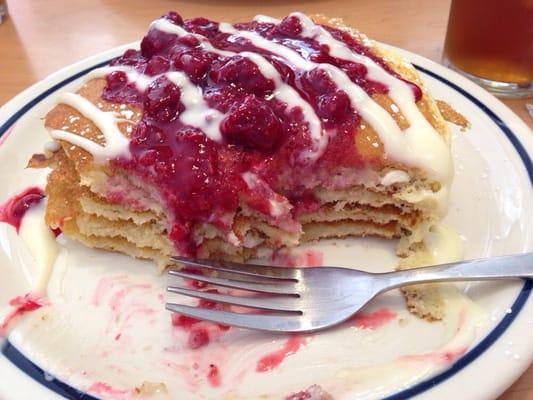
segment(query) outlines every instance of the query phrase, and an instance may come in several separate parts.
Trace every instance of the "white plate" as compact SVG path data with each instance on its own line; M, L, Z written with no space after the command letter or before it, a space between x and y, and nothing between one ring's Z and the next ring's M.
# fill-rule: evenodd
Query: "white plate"
M275 399L317 383L339 399L374 398L402 399L406 397L480 399L496 397L520 375L533 360L531 282L484 283L447 288L449 308L445 322L426 323L408 314L399 293L391 292L371 303L364 312L370 313L385 307L397 316L377 329L346 326L313 336L307 345L288 357L272 372L255 372L259 358L284 346L287 337L232 329L206 347L193 351L182 348L186 333L171 327L169 316L160 302L166 278L156 276L150 264L120 255L91 250L60 238L62 249L55 266L49 288L50 305L18 319L0 356L0 399L57 399L60 394L68 398L90 399L84 390L97 397L123 399L144 381L165 382L169 398L189 399L256 398L263 394ZM469 118L473 128L464 134L453 127L453 149L456 172L450 211L445 223L459 233L464 242L466 258L499 255L533 250L533 169L530 156L533 151L533 137L527 126L499 101L474 84L442 66L414 54L396 49L415 64L435 98L446 100ZM75 89L82 75L123 52L125 45L69 66L22 92L0 110L0 201L28 186L44 182L44 172L23 169L30 155L41 150L47 138L41 119L61 92ZM373 238L322 243L314 248L324 252L325 263L375 270L391 269L397 261L391 243ZM0 308L13 297L29 291L23 272L35 262L11 226L0 224ZM222 386L210 387L205 376L210 362L221 368ZM454 354L466 345L469 351L455 358ZM99 283L101 298L95 302L93 297ZM458 334L462 311L467 316ZM114 389L101 391L104 386L95 382L104 382Z

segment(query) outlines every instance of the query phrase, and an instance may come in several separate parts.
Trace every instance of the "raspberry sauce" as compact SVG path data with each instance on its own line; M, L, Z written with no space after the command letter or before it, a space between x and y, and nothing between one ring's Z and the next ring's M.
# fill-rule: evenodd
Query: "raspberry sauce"
M351 326L363 329L376 329L383 325L384 325L397 317L397 314L393 311L387 308L381 308L373 312L367 313L359 312L349 319L346 323Z
M266 216L270 222L281 226L288 221L297 224L289 211L276 216L271 207L273 196L290 199L295 205L300 197L308 197L309 188L305 186L306 179L320 171L332 172L344 168L361 168L377 162L379 158L374 154L364 154L354 145L361 117L352 106L345 91L336 86L323 69L301 69L281 57L242 38L236 38L220 29L221 24L202 18L184 20L177 14L171 12L162 17L181 34L158 29L153 25L142 41L140 51L129 50L110 64L117 67L126 67L151 79L147 88L141 92L122 70L108 74L103 97L107 101L130 104L142 108L142 117L133 130L129 147L131 159L114 159L114 165L136 175L156 189L166 204L173 222L168 234L181 253L194 255L198 247L191 232L196 224L209 223L229 233L234 215L243 204ZM330 56L328 47L302 35L299 19L289 16L277 24L255 21L233 25L235 29L251 32L296 52L307 62L329 64L337 67L368 94L388 94L388 87L367 77L367 68L362 64ZM196 90L201 90L201 98L215 119L222 118L218 127L222 139L216 141L202 129L183 122L182 117L187 110L186 104L190 99L169 76L173 73L185 74ZM312 163L307 156L316 150L316 138L301 106L290 106L278 98L282 86L310 106L310 110L319 120L321 135L327 139L327 146ZM351 51L368 57L396 77L385 62L347 32L329 27L325 27L332 37L346 44ZM252 188L243 179L243 173L252 173L269 187L271 194L259 201ZM260 56L279 79L267 74L244 51Z
M282 348L264 356L257 362L256 369L257 372L267 372L272 370L279 366L288 356L297 352L306 341L299 335L291 335L284 344Z
M215 364L210 364L207 376L207 379L211 387L216 387L220 386L221 382L220 372L218 368Z
M37 187L31 187L18 194L11 197L0 206L0 222L4 222L9 224L16 228L17 233L19 232L20 226L24 215L29 208L39 203L45 196L42 190Z
M171 314L172 326L183 329L184 331L188 332L187 347L191 349L197 349L208 345L212 339L219 336L224 332L225 332L231 328L226 325L208 322L184 315L176 313ZM200 299L198 302L198 307L210 309L227 310L227 306L223 304L204 299ZM218 293L218 289L204 289L204 291L211 293Z
M7 329L12 321L19 316L35 310L47 304L46 300L35 295L30 293L23 296L19 296L14 298L9 301L9 305L13 308L0 323L0 334L4 333Z

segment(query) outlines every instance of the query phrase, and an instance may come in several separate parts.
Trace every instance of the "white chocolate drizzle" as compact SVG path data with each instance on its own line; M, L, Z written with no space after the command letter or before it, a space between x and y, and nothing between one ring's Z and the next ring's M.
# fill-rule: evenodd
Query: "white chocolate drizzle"
M388 186L399 183L405 183L410 181L410 178L408 174L404 171L400 170L393 170L389 171L382 177L380 181L381 185L386 186Z
M241 56L247 58L254 63L265 78L273 81L275 85L274 96L288 105L288 110L298 106L302 111L305 120L309 125L309 129L311 137L315 143L315 148L302 156L310 161L316 160L324 151L327 145L327 137L324 135L321 122L312 107L294 88L283 81L279 73L266 58L258 54L250 52L244 52L236 53L215 48L204 36L189 32L165 19L158 19L152 25L153 28L168 33L177 35L181 37L186 36L192 36L199 40L203 48L208 51L227 57Z
M461 239L455 231L448 227L443 225L437 225L432 227L424 239L424 241L426 248L432 259L432 264L444 264L459 261L464 259L464 245Z
M179 116L179 120L183 123L202 130L211 140L217 141L221 141L220 124L225 115L217 110L209 107L203 96L201 88L193 84L189 79L185 73L178 71L173 71L158 75L152 76L148 76L137 72L132 67L122 66L113 66L109 67L104 67L94 70L88 75L87 80L103 77L115 71L120 71L125 73L129 82L134 83L139 91L145 91L150 85L150 84L162 76L164 76L178 87L181 92L180 100L186 108Z
M112 112L104 112L95 105L81 95L70 93L64 93L59 96L58 102L69 106L80 112L83 116L91 120L104 136L106 143L102 145L74 133L56 129L50 130L50 136L56 140L63 140L82 148L92 154L95 162L102 163L111 159L119 157L129 158L129 139L123 135L117 125L116 113Z
M369 57L354 52L343 42L335 39L329 32L301 13L292 13L300 22L302 28L301 37L315 40L319 44L327 46L331 56L344 60L362 64L367 68L367 79L385 84L389 89L388 94L410 125L402 131L391 115L376 102L341 69L331 64L311 62L294 50L282 44L267 39L256 32L236 29L232 24L219 23L219 31L231 35L227 38L229 42L246 39L254 46L267 51L281 58L301 71L321 70L327 73L332 82L349 96L351 105L374 130L383 144L386 157L405 165L419 168L427 173L429 177L442 183L442 188L436 195L440 208L444 210L452 172L451 156L445 140L431 125L417 107L414 95L409 84L395 77ZM197 39L204 50L226 57L245 57L255 64L266 79L271 79L276 86L272 96L287 104L287 110L298 107L309 127L310 136L314 142L313 148L301 154L307 160L314 161L322 155L327 146L327 138L320 119L310 104L290 85L285 82L277 70L268 59L259 54L247 51L238 53L215 48L205 36L190 32L166 19L159 19L152 23L151 28L182 37L191 36ZM186 108L178 117L182 123L201 129L213 141L221 141L220 125L226 115L208 105L203 96L202 89L191 82L184 72L172 71L158 76L150 76L138 73L130 66L115 66L101 68L90 73L87 78L102 77L113 71L124 71L129 82L133 82L139 91L144 92L152 82L163 75L179 87L182 93L181 101ZM106 145L102 146L83 137L61 130L54 130L50 133L54 139L66 140L89 151L98 162L110 158L129 155L127 138L120 133L114 113L105 113L79 95L67 94L61 97L59 101L75 108L87 117L93 120L106 139ZM385 185L406 181L405 176L393 175L383 177ZM264 16L257 16L255 20L266 23L279 24L279 20Z
M303 28L302 36L316 40L320 44L328 45L330 55L337 58L362 64L368 69L367 78L384 84L389 88L389 95L409 123L409 127L399 135L396 130L392 131L378 132L388 154L396 160L411 165L419 165L444 182L449 182L452 174L452 164L449 150L447 144L431 125L417 107L412 90L408 84L392 75L386 71L372 59L363 55L353 52L346 44L336 39L324 28L316 24L308 17L300 12L290 14L298 18Z
M181 91L181 95L180 99L186 109L179 115L179 120L183 123L200 129L211 139L215 141L221 141L220 123L225 116L219 111L209 107L203 97L201 88L195 85L188 79L187 75L181 72L176 71L165 74L167 78L179 87Z
M54 235L50 228L45 224L44 215L46 204L46 197L38 204L28 209L22 220L19 233L21 238L27 246L35 261L35 265L28 268L32 270L25 270L26 275L32 286L32 290L38 293L45 293L50 275L54 264L58 254L59 248Z
M292 14L299 19L303 29L302 36L315 39L320 43L328 45L332 56L364 64L368 70L368 78L385 84L389 87L389 95L395 101L410 124L410 127L402 131L390 114L377 103L359 86L352 81L345 72L331 64L309 62L297 52L281 44L268 40L255 32L238 30L228 23L220 23L218 29L233 36L228 39L246 38L256 47L269 51L282 57L297 68L308 71L318 68L324 70L337 87L345 91L350 99L352 106L372 127L377 133L384 146L386 154L396 161L421 168L431 176L446 185L450 182L452 173L451 157L445 140L440 136L419 111L412 92L406 83L392 76L368 57L356 54L341 42L336 40L323 28L315 24L307 17L299 13ZM274 23L276 20L259 15L258 19L262 22Z

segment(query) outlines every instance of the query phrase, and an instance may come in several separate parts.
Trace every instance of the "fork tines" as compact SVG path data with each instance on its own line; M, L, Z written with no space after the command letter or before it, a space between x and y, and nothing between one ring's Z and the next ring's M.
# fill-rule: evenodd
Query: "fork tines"
M168 310L196 318L231 325L255 329L264 329L268 325L272 331L287 331L287 324L294 319L294 314L301 315L298 289L298 276L301 272L297 269L236 263L223 261L203 260L195 260L183 257L172 257L172 260L196 269L190 272L173 269L169 270L170 275L206 283L216 286L234 289L225 294L180 286L170 286L166 288L169 292L209 301L247 308L247 312L237 312L204 308L172 303L165 304Z

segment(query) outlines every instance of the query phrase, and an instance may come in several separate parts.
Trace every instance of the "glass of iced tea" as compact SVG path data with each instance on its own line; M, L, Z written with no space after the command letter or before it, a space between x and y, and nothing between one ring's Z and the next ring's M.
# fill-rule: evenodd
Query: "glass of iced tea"
M533 96L533 0L452 0L443 55L443 62L448 66L460 72L495 94L504 97L522 97Z

